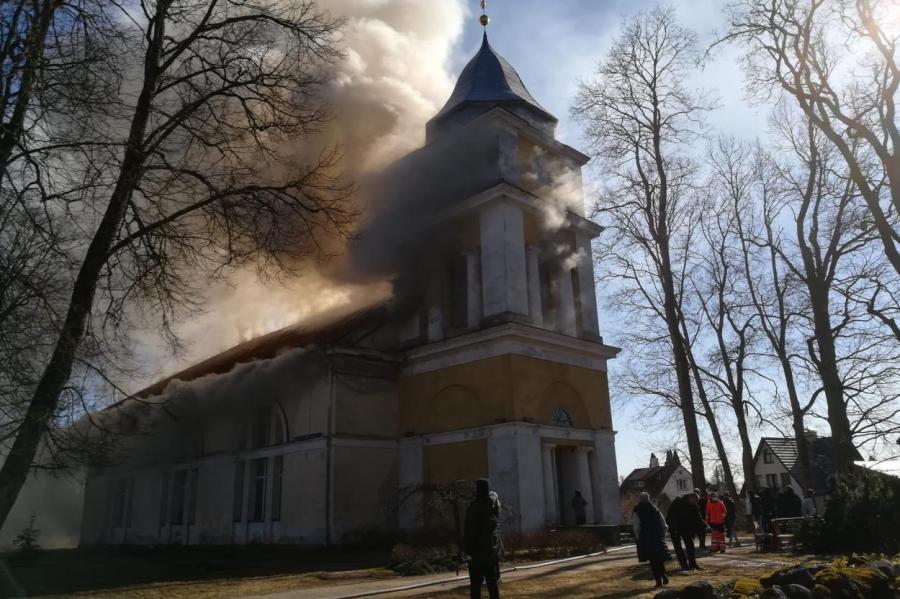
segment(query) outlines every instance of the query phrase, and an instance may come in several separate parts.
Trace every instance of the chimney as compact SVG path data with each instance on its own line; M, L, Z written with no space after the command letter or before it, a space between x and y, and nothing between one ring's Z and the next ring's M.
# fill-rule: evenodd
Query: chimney
M650 467L653 468L659 467L659 461L655 454L651 452L650 461Z
M811 443L816 440L818 436L816 431L808 429L804 431L804 436L807 443Z

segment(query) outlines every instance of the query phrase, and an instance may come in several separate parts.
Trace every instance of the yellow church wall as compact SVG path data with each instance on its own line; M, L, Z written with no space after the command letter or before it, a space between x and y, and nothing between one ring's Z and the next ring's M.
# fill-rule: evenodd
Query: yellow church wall
M447 444L426 446L424 450L424 468L423 479L426 484L442 484L465 480L470 481L488 477L488 454L487 441L482 439ZM437 497L426 495L425 523L428 528L439 529L454 529L454 520L447 511L447 506L440 506ZM460 511L459 518L463 516Z
M554 407L563 407L571 414L578 428L611 428L611 421L607 377L603 372L517 355L505 355L497 357L403 378L399 387L401 432L409 434L435 433L489 425L506 421L527 421L550 424Z
M488 477L488 462L487 443L485 439L474 440L440 445L432 445L424 447L424 482L434 484L448 483L461 480L472 480Z

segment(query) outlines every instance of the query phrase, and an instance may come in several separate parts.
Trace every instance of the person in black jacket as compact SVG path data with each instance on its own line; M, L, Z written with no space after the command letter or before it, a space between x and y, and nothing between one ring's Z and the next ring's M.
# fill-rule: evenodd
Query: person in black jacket
M667 526L665 519L656 506L652 504L648 493L642 492L639 497L639 502L633 511L632 522L637 546L638 562L649 562L651 572L656 582L656 588L669 583L665 568L665 562L671 559L665 539Z
M676 556L683 571L700 569L697 564L693 537L706 529L706 524L700 516L698 505L699 499L696 493L691 493L686 495L675 498L669 508L666 519Z
M499 599L499 582L500 578L499 561L500 536L501 532L500 517L501 506L498 495L490 490L490 482L486 479L480 479L475 482L475 498L468 507L466 512L463 544L464 550L469 557L468 566L470 581L470 595L472 599L480 599L482 583L486 584L490 599Z

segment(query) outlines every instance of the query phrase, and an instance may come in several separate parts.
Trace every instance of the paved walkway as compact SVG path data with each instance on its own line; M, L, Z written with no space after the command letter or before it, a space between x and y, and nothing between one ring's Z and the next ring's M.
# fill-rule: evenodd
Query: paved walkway
M366 597L416 597L429 593L451 590L467 586L468 581L465 575L457 577L451 572L433 575L410 577L389 581L381 580L366 582L341 583L333 582L326 586L307 588L260 596L248 597L243 599L346 599ZM522 564L504 571L503 577L504 583L577 570L598 570L630 563L636 558L633 545L614 547L605 553L560 560ZM776 556L750 556L746 549L723 555L703 556L703 560L714 560L720 565L732 565L763 564L774 568L785 564Z

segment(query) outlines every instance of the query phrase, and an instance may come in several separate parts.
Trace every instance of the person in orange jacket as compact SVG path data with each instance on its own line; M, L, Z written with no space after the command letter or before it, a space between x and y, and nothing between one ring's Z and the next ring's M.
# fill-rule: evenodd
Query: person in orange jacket
M725 553L725 535L726 519L728 512L724 502L719 498L717 493L712 493L706 506L706 519L707 523L712 530L711 537L711 548L712 553L719 552Z

